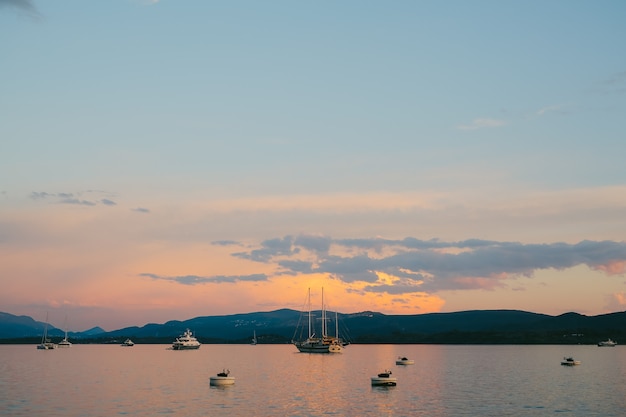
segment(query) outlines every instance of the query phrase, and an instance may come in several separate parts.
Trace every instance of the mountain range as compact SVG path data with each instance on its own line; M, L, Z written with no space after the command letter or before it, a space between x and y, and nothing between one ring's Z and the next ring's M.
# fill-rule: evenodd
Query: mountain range
M388 315L370 311L348 314L337 314L337 323L329 322L329 333L333 335L337 327L341 336L353 343L401 343L498 344L593 344L608 338L626 340L626 311L594 316L588 316L572 312L555 316L516 310L474 310L448 313L433 313L414 315ZM186 329L190 328L202 343L248 343L255 331L259 343L287 343L299 336L294 332L308 318L301 311L281 309L276 311L198 317L183 321L171 321L161 324L128 327L108 332L98 327L82 332L69 332L69 339L75 343L114 343L128 336L138 343L170 343ZM45 324L26 316L18 316L0 312L0 343L36 343L42 334ZM63 337L64 330L49 326L47 334L54 339ZM321 311L311 312L314 317L321 317Z

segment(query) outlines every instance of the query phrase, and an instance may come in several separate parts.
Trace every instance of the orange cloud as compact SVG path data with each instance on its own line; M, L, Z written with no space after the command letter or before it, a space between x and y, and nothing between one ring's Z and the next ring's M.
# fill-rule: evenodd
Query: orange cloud
M621 293L617 293L613 294L613 297L616 302L621 306L622 306L626 305L626 294L623 292L619 292Z

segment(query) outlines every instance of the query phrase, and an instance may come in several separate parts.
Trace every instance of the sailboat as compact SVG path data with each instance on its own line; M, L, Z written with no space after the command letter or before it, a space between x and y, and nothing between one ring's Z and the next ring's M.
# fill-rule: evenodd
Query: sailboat
M316 337L312 324L312 320L310 296L310 289L309 287L308 296L308 337L304 340L299 341L293 340L292 342L300 352L309 353L341 353L344 347L344 343L338 334L338 325L336 320L335 336L331 336L327 334L327 319L323 296L323 287L322 290L322 300L321 337ZM335 313L336 319L337 317L337 313Z
M56 344L52 343L47 334L48 322L48 313L46 316L46 321L42 338L41 344L37 345L37 349L44 350L49 350L54 349L58 346Z
M65 336L63 340L58 343L58 347L61 348L68 348L72 346L72 343L68 341L67 323L67 319L66 317L65 330Z
M68 339L67 332L66 330L64 339L59 342L58 345L59 348L68 348L72 346L72 344Z
M256 345L257 343L256 331L254 329L253 333L253 337L251 341L251 345Z

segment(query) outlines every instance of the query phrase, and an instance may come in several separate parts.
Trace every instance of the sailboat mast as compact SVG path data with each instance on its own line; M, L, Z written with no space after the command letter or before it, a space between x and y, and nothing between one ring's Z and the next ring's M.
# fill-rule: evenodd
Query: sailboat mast
M310 291L310 287L308 290L308 337L310 338L312 337L311 328L311 306Z
M46 317L46 321L44 331L44 341L47 342L48 340L47 332L48 324L48 313L47 311Z
M324 290L322 286L322 336L325 337L327 336L327 332L326 313L324 301Z
M46 314L46 321L44 326L44 330L42 338L42 345L44 344L47 338L47 334L48 320L48 311Z

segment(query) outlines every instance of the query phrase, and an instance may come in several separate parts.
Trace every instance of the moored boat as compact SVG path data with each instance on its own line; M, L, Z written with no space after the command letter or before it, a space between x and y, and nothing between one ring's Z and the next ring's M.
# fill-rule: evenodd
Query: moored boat
M131 339L127 338L120 346L125 347L131 347L135 345L135 344Z
M210 385L216 386L233 385L235 382L235 378L230 376L229 377L230 371L226 369L219 373L215 376L211 376L210 379Z
M300 352L307 353L341 353L348 343L344 342L339 336L338 329L338 316L335 312L335 336L327 335L327 317L322 290L322 306L321 329L321 337L316 336L312 323L312 317L310 297L310 288L308 294L308 337L303 340L295 340L295 334L292 342ZM297 328L296 333L298 332L299 328Z
M37 345L37 349L42 350L50 350L58 348L56 347L58 346L49 340L51 339L45 339L41 344Z
M615 347L617 344L618 343L609 338L605 341L602 341L597 344L597 346L602 347Z
M46 315L46 322L44 326L44 329L41 342L37 347L38 350L49 350L56 349L57 345L52 342L51 341L48 337L47 331L48 325L48 315Z
M172 347L173 350L192 350L199 349L200 345L201 345L197 338L193 336L192 332L187 328L183 335L180 336L173 342Z
M371 377L371 386L397 386L397 380L395 377L391 377L392 371L386 370L383 372L378 374L377 376Z
M72 346L72 343L68 340L67 336L56 345L60 348L68 348Z
M564 357L562 361L561 360L561 365L567 366L571 366L580 365L582 361L576 360L572 357Z
M72 343L68 340L67 321L67 317L66 319L65 330L65 334L64 339L60 341L57 345L60 348L68 348L72 346Z
M410 359L409 359L406 357L398 357L398 358L396 361L396 365L411 365L415 363L414 360Z

